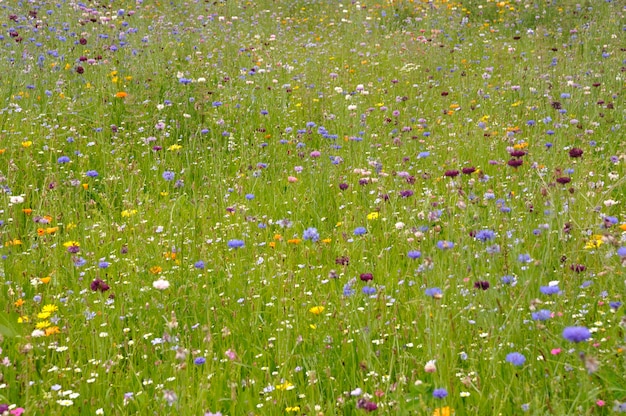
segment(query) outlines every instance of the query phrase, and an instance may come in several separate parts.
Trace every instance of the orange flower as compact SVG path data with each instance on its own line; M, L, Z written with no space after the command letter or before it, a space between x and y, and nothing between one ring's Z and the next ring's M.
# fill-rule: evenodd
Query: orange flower
M87 183L83 183L82 186L84 190L88 190L89 186L89 184Z
M14 304L16 307L20 307L25 303L23 299L19 298L18 300L14 302Z
M626 231L626 222L625 224L621 224L619 227L622 231Z
M60 333L59 327L57 326L53 326L45 329L45 335L48 336Z
M162 267L158 266L154 266L149 269L150 273L154 274L158 274L162 272Z
M46 284L50 282L51 281L51 277L49 276L45 276L47 277L40 278L40 282L44 284Z
M38 228L37 231L38 236L41 236L45 235L45 230L42 228Z
M273 240L272 243L271 241L268 245L270 246L268 247L275 248L276 244Z
M125 92L121 91L122 92L117 92L115 95L116 98L120 98L123 99L127 97L129 95Z
M59 228L57 227L49 227L45 229L46 234L53 234L58 231Z
M290 239L287 241L289 244L293 244L296 245L300 243L301 241L301 239L297 238L293 238L295 239Z
M22 212L27 215L31 215L32 213L32 209L30 208L26 208L22 209Z

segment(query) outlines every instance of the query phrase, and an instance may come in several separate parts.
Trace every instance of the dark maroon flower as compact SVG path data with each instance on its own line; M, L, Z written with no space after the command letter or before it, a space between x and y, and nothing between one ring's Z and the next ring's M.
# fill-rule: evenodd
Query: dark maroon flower
M360 280L365 282L373 280L373 276L372 273L363 273L361 274L360 275Z
M78 245L72 244L67 247L67 251L70 253L75 254L79 252L80 251L80 247Z
M348 189L349 185L346 183L340 183L339 185L339 189L343 191Z
M125 245L120 249L120 253L123 254L127 254L128 252L128 247L129 246Z
M508 165L512 167L517 168L523 164L523 160L521 159L510 159L507 163Z
M514 150L510 152L510 155L513 157L518 158L522 157L526 155L526 152L522 150Z
M475 167L466 167L462 168L462 173L468 175L473 173L477 170L476 169Z
M79 42L82 45L86 45L87 43L87 39L83 38L81 38L80 37Z
M444 174L444 176L449 177L453 177L451 178L458 176L459 172L458 170L447 170Z
M474 282L474 288L483 290L487 290L490 286L489 282L487 281L478 281Z
M359 185L363 186L368 184L369 183L369 179L367 178L360 178L358 184L359 182Z
M335 263L339 265L343 265L345 266L349 264L349 257L345 256L341 256L336 258Z
M569 150L569 156L573 158L577 158L582 156L583 152L583 150L579 148L573 148Z
M409 176L405 178L406 182L410 184L414 184L416 180L417 179L413 176Z
M88 60L89 59L85 56L80 56L79 59L80 62L84 62Z
M561 103L557 101L553 101L551 104L552 107L557 110L561 109L562 107Z
M403 190L399 192L399 194L402 198L406 198L411 196L415 193L411 190Z
M380 194L379 197L380 198L385 201L388 201L389 199L389 195L385 193L384 194Z
M441 94L441 96L446 96L450 94L446 91L442 91Z
M104 292L110 289L109 285L102 280L98 278L96 278L91 282L90 287L92 291L97 291Z
M581 264L571 264L569 269L577 273L580 273L586 270L586 266L585 266Z
M570 182L571 182L571 178L566 176L562 176L564 177L559 177L555 180L560 184L566 184Z
M374 411L378 408L376 403L371 401L364 398L360 398L357 403L357 407L358 409L362 409L368 412L370 412Z
M83 74L84 72L84 68L81 66L77 66L76 68L76 72L79 74Z

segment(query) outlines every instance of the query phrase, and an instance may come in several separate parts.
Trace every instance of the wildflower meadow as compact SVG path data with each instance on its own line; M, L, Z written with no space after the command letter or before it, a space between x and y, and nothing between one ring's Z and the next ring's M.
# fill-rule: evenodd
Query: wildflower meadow
M13 0L0 3L0 415L429 415L608 415L626 413L626 210L626 4L619 0L287 0L283 1Z

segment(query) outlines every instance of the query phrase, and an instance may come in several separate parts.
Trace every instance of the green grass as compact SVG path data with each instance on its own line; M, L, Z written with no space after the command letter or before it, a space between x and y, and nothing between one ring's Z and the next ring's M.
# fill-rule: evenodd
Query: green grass
M403 415L604 415L626 412L624 284L626 225L624 194L624 8L616 1L559 4L539 1L275 2L86 2L44 2L3 6L0 46L0 148L1 224L0 402L12 414L102 414L345 415L368 413ZM577 344L561 335L571 325L589 328L591 337ZM510 352L522 353L526 360L518 367L506 360ZM558 282L559 294L544 294L550 283ZM543 309L551 317L543 322L532 315ZM446 389L447 397L435 398L435 389ZM423 367L435 359L435 372Z

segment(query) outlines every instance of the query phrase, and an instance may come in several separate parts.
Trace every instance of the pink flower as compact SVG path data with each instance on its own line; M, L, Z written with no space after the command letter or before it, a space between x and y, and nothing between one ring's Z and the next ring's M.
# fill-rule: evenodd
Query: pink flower
M298 178L293 176L289 176L288 178L288 182L293 183L298 181Z
M25 411L25 409L20 407L12 410L10 412L11 415L18 416L22 415Z
M605 405L606 404L605 401L601 400L597 400L596 403L597 406L601 407Z
M559 348L554 348L556 349L552 349L551 352L552 355L557 355L561 353L563 351Z
M225 354L229 360L233 361L237 359L237 355L235 351L231 349L228 349L225 353Z

